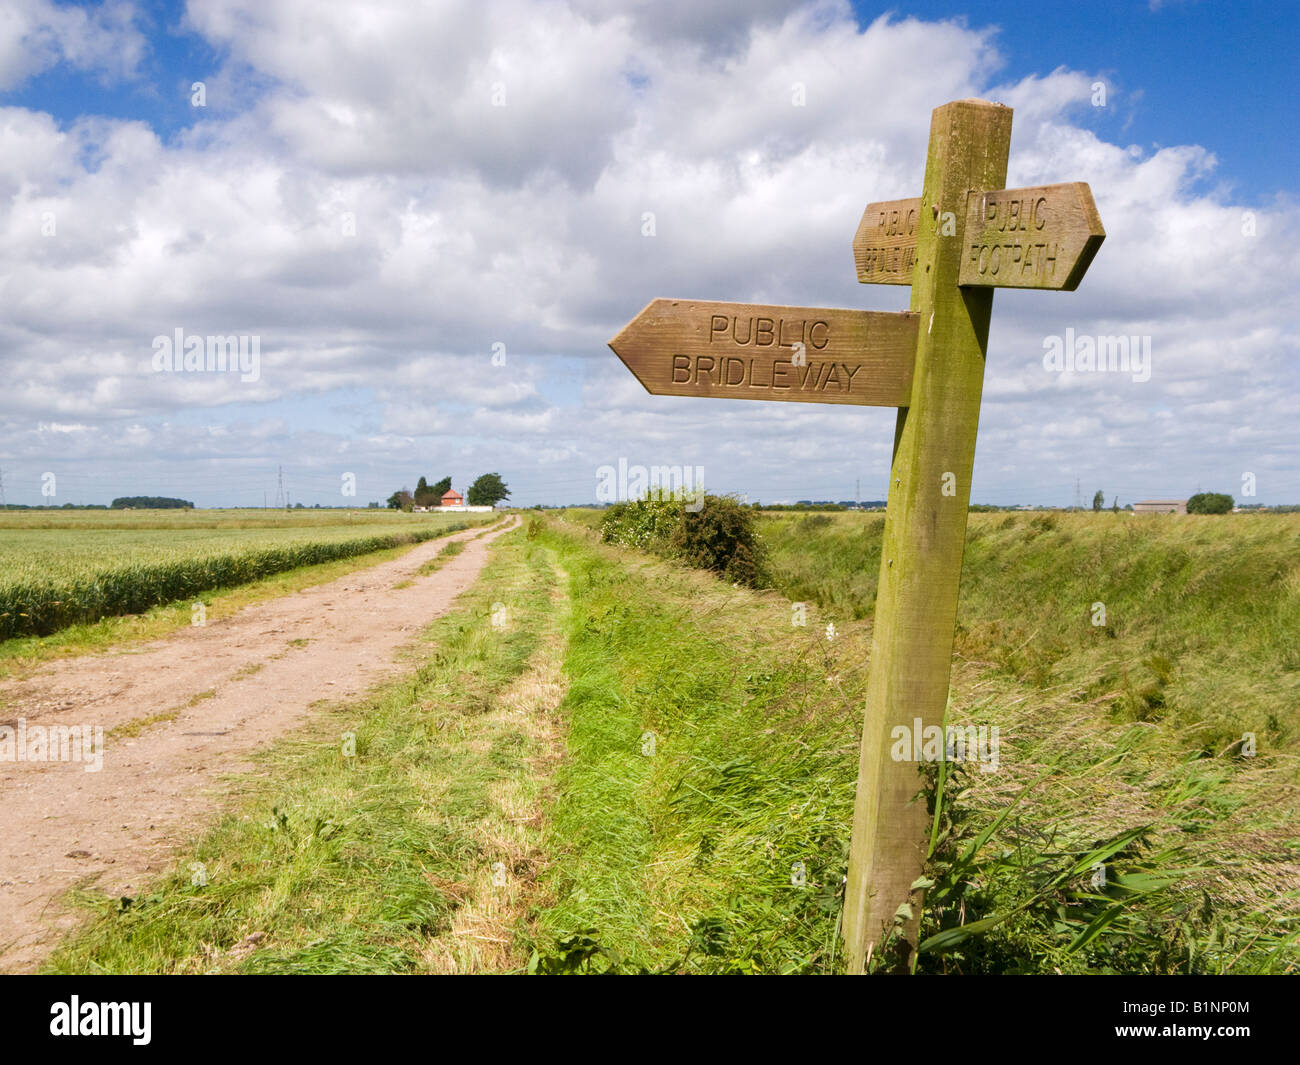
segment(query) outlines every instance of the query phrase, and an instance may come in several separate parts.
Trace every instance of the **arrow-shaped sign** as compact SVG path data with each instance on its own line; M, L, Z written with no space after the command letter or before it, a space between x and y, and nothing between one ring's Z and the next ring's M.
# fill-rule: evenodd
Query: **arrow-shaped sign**
M910 312L892 313L684 300L657 299L649 303L608 345L651 394L663 395L907 407L911 390L919 317Z
M1088 185L1082 182L1071 183L975 193L969 196L964 241L966 248L959 271L959 285L1010 287L1075 291L1106 235Z
M868 283L911 285L917 242L917 233L921 204L920 197L868 204L853 241L853 247L859 282Z
M963 254L958 283L963 286L1028 288L1072 291L1076 289L1106 235L1088 185L1082 182L970 193L967 198ZM922 205L919 198L868 204L852 244L860 283L911 284Z

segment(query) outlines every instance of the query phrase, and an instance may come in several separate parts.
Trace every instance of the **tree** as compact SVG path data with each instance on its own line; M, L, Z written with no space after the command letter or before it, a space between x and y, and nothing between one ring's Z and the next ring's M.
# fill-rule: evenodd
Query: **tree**
M1187 500L1187 514L1208 514L1208 515L1229 513L1234 508L1234 501L1232 496L1220 493L1197 493Z
M451 477L446 477L432 485L427 484L425 477L421 476L413 496L413 502L415 506L431 507L440 505L442 495L451 487Z
M110 509L194 509L194 503L183 499L168 497L140 496L120 497L114 499L110 505Z
M408 490L404 487L391 495L386 504L388 508L402 510L409 510L413 503L413 498Z
M1113 499L1112 509L1111 507L1113 513L1118 513L1119 511L1117 496Z
M478 506L493 506L510 495L509 490L498 473L488 473L477 478L470 487L467 494L467 501L469 505Z
M1092 508L1094 512L1100 512L1104 506L1104 493L1102 490L1098 490L1093 497Z

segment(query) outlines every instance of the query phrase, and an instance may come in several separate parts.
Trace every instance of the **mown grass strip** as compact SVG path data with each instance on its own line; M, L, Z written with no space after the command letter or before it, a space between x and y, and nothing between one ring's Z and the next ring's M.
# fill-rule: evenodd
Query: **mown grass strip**
M438 571L451 559L462 553L465 547L465 541L452 541L443 547L435 557L417 568L416 576L426 576Z
M538 915L537 972L602 970L783 972L825 971L832 966L852 792L856 737L840 689L826 679L842 670L841 652L806 629L791 628L787 605L663 565L642 562L551 529L540 539L560 552L574 604L568 655L568 761L557 776L559 797L552 815L553 839L564 856L546 876L556 903Z

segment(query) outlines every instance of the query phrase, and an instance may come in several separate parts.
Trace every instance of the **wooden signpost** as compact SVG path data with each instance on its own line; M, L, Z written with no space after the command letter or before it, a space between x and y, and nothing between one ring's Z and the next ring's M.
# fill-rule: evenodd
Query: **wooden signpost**
M1074 290L1105 236L1088 185L1075 183L1006 190L1012 109L981 100L960 100L934 109L921 197L869 204L852 244L860 282L911 285L910 311L897 314L655 300L610 345L653 394L891 405L898 407L874 625L843 922L849 972L864 972L872 952L897 928L914 949L924 892L913 889L927 857L928 823L917 764L892 759L891 734L897 726L943 727L990 316L994 287Z
M964 237L967 253L961 262L959 285L1075 290L1105 236L1088 184L1081 182L1006 190L970 191L964 210ZM911 284L921 206L920 198L868 204L852 244L860 283Z
M911 391L918 318L915 314L654 299L609 345L651 394L888 406L905 406Z

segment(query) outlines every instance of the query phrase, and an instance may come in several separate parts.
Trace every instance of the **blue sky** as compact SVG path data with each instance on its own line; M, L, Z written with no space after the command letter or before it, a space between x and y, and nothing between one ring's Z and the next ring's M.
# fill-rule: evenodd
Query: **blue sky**
M336 505L343 473L356 473L362 503L417 480L500 471L520 504L590 501L602 464L704 465L708 488L767 500L884 496L893 411L647 397L604 343L655 295L899 310L906 290L856 284L847 245L866 201L919 193L930 108L972 94L1015 106L1011 182L1090 181L1109 237L1078 293L998 293L972 495L977 502L1071 504L1075 482L1126 501L1258 485L1253 502L1300 502L1296 424L1300 403L1295 129L1300 5L1216 2L959 4L661 0L445 3L259 0L77 4L16 0L0 30L0 221L8 238L0 255L0 354L12 385L0 398L0 469L9 502L40 503L44 473L57 474L56 502L105 502L116 494L177 494L206 505L259 504L283 468L294 499ZM264 356L255 382L157 373L149 364L152 338L175 331L259 336ZM1151 380L1050 375L1041 364L1045 341L1064 332L1151 337ZM791 106L792 83L807 86L807 106ZM205 83L206 107L191 106L193 82ZM644 212L656 214L655 239L642 235ZM500 84L509 104L488 104Z
M1167 0L1163 2L1041 3L1030 0L1009 0L993 4L916 2L891 6L854 2L854 9L865 22L890 9L928 19L964 18L973 26L993 24L1001 28L996 40L1006 59L1004 76L1018 78L1063 66L1096 71L1121 92L1122 106L1096 110L1090 128L1119 143L1134 142L1143 145L1200 144L1211 148L1221 161L1220 174L1246 201L1267 202L1280 192L1293 193L1300 160L1296 131L1300 126L1300 4L1275 0Z

